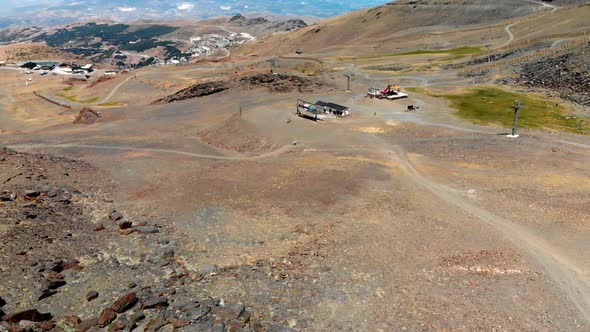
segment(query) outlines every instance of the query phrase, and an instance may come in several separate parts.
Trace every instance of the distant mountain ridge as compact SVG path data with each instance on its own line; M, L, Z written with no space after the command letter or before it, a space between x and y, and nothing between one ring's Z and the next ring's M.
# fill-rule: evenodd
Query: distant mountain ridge
M19 5L17 1L11 1L7 4L0 7L0 28L17 25L53 26L84 21L94 21L107 18L116 22L124 22L138 20L169 20L186 18L197 19L204 19L222 16L231 16L241 13L271 13L277 15L284 15L330 17L354 10L381 4L386 1L380 0L358 0L353 2L345 1L323 0L306 1L294 0L277 1L273 0L218 0L214 1L206 0L190 0L175 2L160 0L122 0L118 1L108 0L81 0L53 5L37 0L26 1L27 6Z

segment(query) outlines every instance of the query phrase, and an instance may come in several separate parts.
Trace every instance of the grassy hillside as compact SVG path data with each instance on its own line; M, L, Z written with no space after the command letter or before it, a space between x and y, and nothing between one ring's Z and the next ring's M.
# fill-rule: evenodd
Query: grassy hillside
M517 93L495 88L475 88L460 94L436 95L451 100L451 107L457 109L456 115L476 124L487 125L492 124L507 128L513 127L513 114L512 107L515 100L520 100L523 106L519 115L519 127L526 128L542 128L584 134L590 134L590 126L587 120L571 115L565 107L553 101L530 94Z

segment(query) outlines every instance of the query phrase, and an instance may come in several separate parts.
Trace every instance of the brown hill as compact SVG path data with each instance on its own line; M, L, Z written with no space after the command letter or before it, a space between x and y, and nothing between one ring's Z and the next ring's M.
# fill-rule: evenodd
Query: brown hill
M287 35L277 35L253 45L244 46L239 52L247 54L269 55L279 53L291 53L300 48L304 53L332 53L337 47L339 54L361 54L378 47L388 51L400 49L399 40L406 41L412 39L416 41L426 34L434 32L438 33L490 24L539 12L548 12L552 8L536 2L505 0L490 1L480 0L400 0L367 10L362 10L319 22L311 26ZM479 31L471 40L481 40L482 36ZM408 45L410 49L418 44ZM343 46L351 51L342 50Z

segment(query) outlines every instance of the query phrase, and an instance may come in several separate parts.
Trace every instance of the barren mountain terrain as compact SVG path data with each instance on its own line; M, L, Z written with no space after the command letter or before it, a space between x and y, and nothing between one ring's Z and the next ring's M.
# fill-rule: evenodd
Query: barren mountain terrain
M247 15L192 23L136 22L125 27L109 23L93 43L135 45L137 31L153 43L195 41L194 50L211 34L226 38L242 32L251 37L186 62L153 61L147 64L135 50L111 54L136 58L145 64L118 71L107 59L82 75L38 68L23 68L9 60L0 70L0 331L590 331L590 126L588 72L589 6L581 1L399 1L305 25L281 19L298 28L269 31L267 18ZM45 49L64 49L47 43L97 27L80 24L38 40ZM90 58L70 58L55 52L64 68ZM515 109L519 111L518 128L513 128ZM92 44L80 34L77 43Z

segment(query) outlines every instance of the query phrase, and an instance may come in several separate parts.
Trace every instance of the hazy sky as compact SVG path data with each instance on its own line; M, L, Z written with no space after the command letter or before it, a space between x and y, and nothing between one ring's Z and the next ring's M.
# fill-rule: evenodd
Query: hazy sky
M154 0L0 0L0 27L14 25L52 25L75 22L82 20L106 19L116 21L124 21L142 19L146 19L203 18L233 15L237 13L266 12L283 15L290 14L301 16L313 16L326 17L338 15L349 11L377 5L389 1L383 0L182 0L176 1Z

